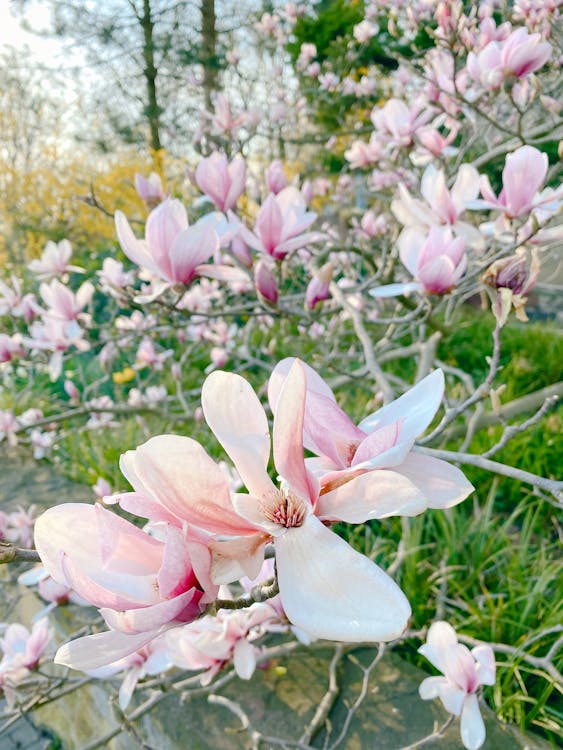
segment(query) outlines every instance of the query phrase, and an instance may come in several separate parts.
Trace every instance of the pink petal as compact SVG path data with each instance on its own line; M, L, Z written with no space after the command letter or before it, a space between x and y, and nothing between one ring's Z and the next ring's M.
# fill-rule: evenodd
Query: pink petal
M173 281L187 284L193 279L197 266L210 258L219 248L219 238L214 228L208 224L198 228L197 225L183 231L176 236L171 246L169 253L171 268L171 277Z
M309 515L302 526L288 529L285 534L275 539L276 560L281 599L285 612L291 622L315 637L347 642L388 641L398 637L405 629L411 613L408 601L398 586L377 566L366 557L353 550L347 543L327 528L314 515Z
M425 510L427 506L423 493L409 480L392 471L377 470L366 473L354 478L337 488L319 497L314 513L322 520L329 521L341 520L350 523L362 523L371 519L380 519L396 515L415 516Z
M241 638L235 644L233 655L233 662L237 675L242 679L249 680L254 673L256 666L256 655L254 647L245 639Z
M268 423L264 410L252 387L244 378L232 373L216 371L210 374L204 382L202 390L202 406L207 423L235 465L245 485L251 494L261 497L271 492L274 486L266 471L270 450L270 443Z
M150 494L158 499L163 506L177 517L208 531L227 534L246 534L252 531L232 510L227 476L196 441L186 437L173 435L162 435L152 439L135 450L135 470L139 479Z
M449 647L457 645L457 635L453 627L446 622L442 621L436 621L430 627L427 637L427 642L421 646L418 650L428 661L440 671L444 673L446 666L446 662L445 655Z
M313 480L309 475L305 467L303 451L303 425L306 391L306 379L304 369L300 361L296 360L288 374L277 401L273 433L273 443L274 461L276 468L280 475L301 498L308 499L313 505L318 493Z
M112 608L101 608L100 613L111 629L128 634L133 634L151 631L173 621L189 622L195 620L201 611L198 604L200 598L199 592L193 588L175 597L162 601L150 606L133 609L116 611Z
M543 185L546 177L548 166L548 156L532 146L523 146L507 156L503 174L503 187L505 195L505 202L509 210L509 215L516 217L530 209L535 195Z
M124 214L120 211L116 211L115 216L115 223L118 240L125 255L132 261L138 265L147 269L154 273L159 273L156 265L146 246L145 242L137 239L132 231L130 226Z
M494 685L496 678L496 667L493 649L487 645L474 647L471 651L472 656L477 662L476 669L480 685Z
M254 536L223 540L215 539L210 541L209 545L212 552L211 576L213 581L218 584L227 584L246 576L253 580L259 573L264 560L264 551L265 545L270 535L258 533Z

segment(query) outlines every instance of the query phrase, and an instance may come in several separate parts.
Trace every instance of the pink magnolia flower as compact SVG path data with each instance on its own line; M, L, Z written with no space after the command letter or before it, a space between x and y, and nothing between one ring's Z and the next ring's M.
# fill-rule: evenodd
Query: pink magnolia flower
M265 542L274 541L281 601L290 621L313 636L346 641L391 640L404 631L411 609L398 586L376 565L357 552L322 523L349 515L345 508L354 505L359 520L407 511L419 502L419 490L399 476L390 493L390 484L379 477L371 484L360 477L319 497L319 483L304 465L302 439L306 389L305 370L297 361L281 391L274 422L273 442L276 471L284 479L278 488L267 474L270 444L266 414L250 385L237 374L216 371L206 378L201 394L205 418L239 472L249 494L230 494L229 479L196 441L173 435L157 437L122 457L122 467L136 491L120 497L120 507L150 518L182 526L186 522L214 534L209 543L213 553L212 576L216 582L230 582L244 575L254 578L262 566ZM346 607L334 608L334 601L346 601Z
M147 269L156 276L171 284L179 283L188 284L198 275L226 278L228 275L226 267L204 264L219 248L219 237L215 228L215 220L207 217L202 218L193 226L189 227L186 211L183 205L177 199L167 199L150 213L145 228L145 240L140 240L135 237L123 212L117 211L115 215L116 228L119 241L125 255L136 264Z
M398 99L390 99L384 106L373 111L371 117L375 129L380 139L394 146L407 146L412 144L414 136L418 129L427 123L431 118L434 112L430 109L423 110L422 103L417 103L409 109L406 103Z
M162 370L164 363L173 353L172 349L160 352L156 351L153 341L146 336L141 342L137 350L135 357L136 367L150 367L157 371Z
M43 300L48 307L43 315L65 322L70 322L78 320L83 310L90 302L94 293L94 287L89 281L82 284L76 293L63 284L57 279L53 279L50 284L42 283L40 287L40 293Z
M426 644L418 649L445 677L428 677L420 684L419 691L421 699L427 700L439 697L447 711L456 716L461 716L461 737L463 746L468 750L478 750L485 741L485 726L479 710L477 691L483 685L494 685L496 668L493 650L489 645L477 646L470 651L465 645L458 643L456 632L448 623L441 621L432 624L429 630Z
M452 188L448 189L444 172L430 164L425 170L421 182L421 192L425 202L412 197L403 183L399 184L399 197L391 202L391 208L397 219L406 226L422 228L445 224L450 226L456 234L463 237L468 245L479 249L484 247L484 240L477 228L460 220L460 216L469 205L473 206L479 190L479 174L475 168L467 164L461 165Z
M370 238L385 234L388 228L388 223L386 217L382 215L377 216L374 211L368 210L362 217L360 224L361 230Z
M399 239L399 248L401 261L410 272L420 283L424 291L433 294L442 294L447 292L455 286L465 271L467 264L467 257L465 253L465 240L460 237L454 238L449 227L434 227L430 227L430 233L426 235L413 228L408 228L403 231Z
M38 518L35 527L35 544L45 568L55 581L71 588L86 601L97 608L111 630L73 641L60 647L55 661L79 669L96 669L132 653L148 643L168 627L192 621L216 595L218 589L210 582L210 554L198 535L169 524L163 532L163 542L99 505L74 504L68 503L51 508Z
M382 155L382 146L373 133L368 144L362 141L354 141L349 149L344 152L345 159L350 162L350 168L361 168L368 167L379 161Z
M37 667L41 656L53 635L53 631L48 625L47 618L42 618L33 625L31 632L24 626L18 623L11 624L7 628L2 639L0 639L0 649L3 653L3 657L0 663L0 673L21 668L31 670Z
M537 33L530 35L525 27L520 27L512 32L504 41L491 41L477 54L470 52L467 59L467 69L471 77L486 88L496 88L509 76L521 78L529 75L543 66L551 56L552 48L550 44L542 40L541 34Z
M15 358L15 357L22 356L25 352L22 346L22 338L17 334L10 336L0 332L0 363L8 362Z
M156 172L152 172L147 178L137 172L135 175L135 188L142 201L146 203L149 208L154 208L161 202L166 199L167 195L163 189L161 177Z
M502 175L503 181L503 187L498 197L494 194L487 175L482 175L480 181L480 189L484 200L473 200L470 208L488 208L501 210L508 218L518 218L544 203L550 203L563 196L563 187L556 192L548 191L544 194L539 192L545 181L548 168L548 158L546 154L531 146L524 146L507 155Z
M51 241L47 242L41 257L42 258L33 260L28 264L28 268L40 278L47 279L55 277L61 277L70 271L79 272L83 272L84 269L69 264L72 253L72 248L68 240L62 240L58 244Z
M428 508L447 508L459 503L472 492L473 488L460 470L443 461L412 452L415 439L428 427L441 403L444 387L444 378L441 370L436 370L394 401L365 418L357 427L337 404L333 392L321 377L308 365L301 363L308 384L303 421L303 445L318 458L306 459L306 465L316 476L322 488L316 511L323 517L357 523L374 517L381 518L387 515L415 515ZM272 373L268 386L268 398L275 415L279 408L281 391L296 360L288 358L279 362ZM333 487L339 487L347 499L341 505L331 498ZM379 499L379 491L389 494ZM372 504L372 491L377 501ZM405 502L400 500L404 492Z
M105 258L102 266L102 270L97 272L103 289L112 293L117 289L122 289L134 283L135 275L133 271L125 271L122 263L112 258Z
M233 208L245 189L246 177L246 161L240 156L236 156L229 165L226 155L215 152L208 157L201 160L196 169L195 178L198 186L215 204L220 211L225 212Z
M237 136L238 128L246 123L246 115L242 112L234 116L228 99L223 93L216 96L214 103L214 112L208 115L210 116L212 127L215 132L227 134L234 140Z
M368 42L374 36L378 33L378 27L369 20L365 19L361 22L353 27L353 37L361 44Z
M206 686L222 668L232 662L236 673L241 679L250 680L256 668L256 658L258 650L252 643L265 632L264 626L269 621L278 620L277 612L267 603L256 603L245 609L237 611L220 610L216 617L206 617L167 634L166 641L170 656L175 665L183 669L198 671L205 670L201 677L201 683Z
M313 59L317 54L317 49L315 45L311 43L303 43L300 48L300 52L296 64L297 70L301 72L305 70L309 65Z
M324 238L323 234L316 232L305 232L316 219L316 213L307 211L305 200L296 187L290 186L280 191L277 195L270 194L262 205L258 213L255 226L255 234L251 232L241 224L240 235L248 245L258 251L266 253L276 259L283 259L287 254L308 244Z
M38 312L39 308L36 302L35 295L31 293L22 294L22 281L12 276L10 287L7 283L0 279L0 315L9 314L14 317L21 317L28 322L31 322Z
M166 634L156 638L138 650L107 665L96 669L85 669L86 673L92 677L105 680L120 672L127 671L118 692L118 698L120 709L126 711L138 682L145 677L163 674L174 666L169 653L166 642Z

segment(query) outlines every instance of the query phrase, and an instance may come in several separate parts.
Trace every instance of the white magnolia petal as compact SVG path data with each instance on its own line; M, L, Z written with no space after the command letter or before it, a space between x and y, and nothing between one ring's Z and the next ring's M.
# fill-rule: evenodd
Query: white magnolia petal
M467 750L478 750L484 743L486 736L485 726L480 711L476 694L471 694L466 697L461 714L461 719L460 726L462 743Z
M315 510L316 515L323 520L339 520L351 523L362 523L370 519L379 519L396 515L413 516L425 510L427 505L424 495L409 479L391 471L379 470L369 472L352 479L339 487L319 497Z
M412 441L426 429L432 420L441 403L444 389L444 376L442 370L437 369L422 380L397 399L366 418L359 424L359 428L367 432L371 432L376 428L400 419L403 419L399 440L401 442Z
M290 621L315 637L347 642L388 641L398 637L405 629L411 613L410 606L402 591L388 575L366 557L355 551L343 540L327 528L314 515L309 515L302 526L288 529L286 533L274 540L281 601Z
M461 470L445 461L420 454L410 452L402 463L394 467L394 471L406 477L422 491L427 501L427 507L437 509L449 508L463 501L474 489L473 485L469 482Z
M419 695L422 700L429 700L439 697L440 687L447 682L446 677L434 676L433 677L429 677L423 680L419 686Z
M266 472L270 451L270 441L267 417L259 400L251 385L243 378L233 373L215 371L208 376L203 385L201 397L203 410L207 423L235 465L245 485L251 494L261 496L270 493L274 485Z
M255 649L246 639L242 638L237 641L234 648L233 661L236 673L241 679L248 680L252 677L256 667L256 660Z
M107 631L83 637L72 641L60 647L55 656L54 662L76 669L85 670L97 669L108 665L120 659L133 653L153 640L163 629L136 634L127 634L116 631Z

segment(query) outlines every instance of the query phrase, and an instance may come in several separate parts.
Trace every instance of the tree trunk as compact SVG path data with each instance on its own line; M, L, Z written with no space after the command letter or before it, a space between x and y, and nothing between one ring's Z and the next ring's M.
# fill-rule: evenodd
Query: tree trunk
M152 17L150 0L143 0L143 15L140 20L144 36L143 55L145 66L143 73L145 78L147 89L147 105L145 112L148 121L150 136L150 146L154 153L155 166L157 170L160 163L158 153L162 147L160 136L160 122L161 110L158 104L157 93L157 78L158 72L155 66L154 55L154 22Z
M216 57L217 35L215 5L215 0L201 0L201 15L202 25L201 48L201 61L203 68L203 85L206 109L210 111L213 107L212 98L213 93L218 90L218 71Z

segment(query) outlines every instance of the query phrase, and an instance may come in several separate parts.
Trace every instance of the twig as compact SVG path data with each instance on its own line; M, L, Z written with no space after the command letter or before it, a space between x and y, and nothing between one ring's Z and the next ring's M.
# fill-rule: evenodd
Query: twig
M414 750L434 740L439 739L443 736L445 732L455 719L454 715L449 715L448 719L438 728L435 727L432 733L421 739L399 749L401 750Z
M515 425L506 425L500 438L497 443L492 446L489 450L482 454L484 458L488 458L502 449L510 440L530 427L538 423L551 409L559 401L559 396L553 395L545 400L543 404L537 412L531 417L522 423Z
M329 688L321 700L312 719L305 729L300 738L300 743L310 743L325 722L339 694L339 688L336 674L338 665L342 658L344 651L343 645L338 645L331 660L329 670Z
M384 373L376 359L372 342L363 322L361 313L350 304L338 285L332 282L330 286L330 291L335 300L349 313L357 336L363 349L367 368L382 392L385 403L390 402L394 395L393 390Z
M7 564L17 562L40 562L41 560L36 550L19 548L9 543L4 542L0 542L0 564Z
M563 481L558 481L539 476L526 471L484 458L479 455L443 450L431 449L419 446L415 446L413 450L433 457L467 465L472 465L488 471L515 479L518 481L540 488L552 494L558 499L563 498Z

